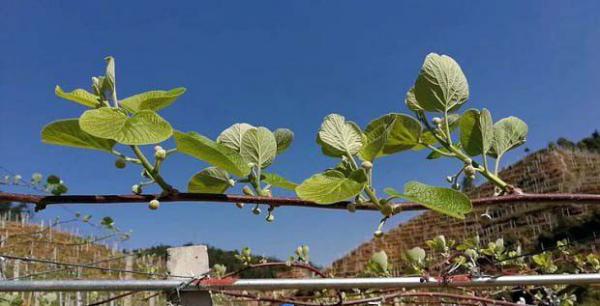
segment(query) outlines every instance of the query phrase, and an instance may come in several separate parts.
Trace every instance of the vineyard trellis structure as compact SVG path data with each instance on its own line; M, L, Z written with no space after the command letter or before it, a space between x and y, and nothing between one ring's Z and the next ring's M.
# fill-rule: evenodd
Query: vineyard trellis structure
M169 291L178 293L178 296L192 294L197 291L229 294L230 296L251 299L251 295L238 293L245 290L266 291L293 289L333 289L340 290L356 288L387 290L393 289L432 288L500 287L507 286L570 284L583 285L600 283L600 274L594 273L570 275L505 275L462 278L440 277L343 278L277 279L239 279L235 278L213 279L207 277L208 270L204 273L183 279L129 280L56 280L52 281L28 280L8 280L0 281L0 291L126 291L132 294L138 291ZM159 198L162 202L175 201L205 203L234 203L239 202L285 206L320 208L346 209L346 201L327 206L292 198L186 193L178 193L165 196L151 194L141 195L74 195L52 196L0 192L0 201L23 202L38 205L69 204L90 204L101 205L113 203L147 203L149 199ZM591 205L600 205L600 195L586 194L521 194L473 199L473 205L478 206L498 205L504 203L535 203L541 205L564 205L564 202ZM395 212L425 209L414 203L393 203ZM209 305L205 299L189 299L182 305ZM383 294L378 298L368 299L376 302L382 299L390 299L396 295ZM360 210L377 210L367 203L356 207ZM14 258L22 261L37 260L33 258ZM289 300L299 305L312 305L293 300ZM66 263L48 261L49 264L62 265ZM286 300L274 299L270 302L281 302ZM268 298L257 298L268 303ZM355 304L353 300L343 304ZM502 305L501 301L495 301L496 305ZM431 292L431 296L442 293ZM515 305L510 302L504 305ZM4 259L11 259L9 255Z

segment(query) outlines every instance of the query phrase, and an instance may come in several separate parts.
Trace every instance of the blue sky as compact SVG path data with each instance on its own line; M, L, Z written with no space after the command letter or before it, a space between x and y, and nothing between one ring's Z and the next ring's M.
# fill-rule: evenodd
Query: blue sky
M83 108L55 97L52 89L59 83L64 89L89 88L91 76L103 73L105 55L115 56L120 98L151 89L168 89L183 85L189 91L171 107L161 112L179 130L194 130L213 138L234 122L246 122L271 128L288 127L296 132L296 140L291 149L277 159L272 169L297 182L335 163L322 155L313 139L323 117L335 111L364 126L372 119L389 112L407 112L402 99L414 80L426 54L433 52L448 54L460 63L469 80L471 94L470 107L488 107L496 119L515 114L530 125L529 148L538 149L559 136L580 139L599 127L600 43L599 1L202 1L27 1L7 0L0 9L0 165L27 175L36 171L61 174L73 193L127 193L139 179L138 169L117 170L113 166L114 157L103 153L41 144L39 131L48 121L79 116ZM257 253L287 257L298 244L309 244L315 261L324 265L370 238L378 219L377 213L352 213L296 208L276 209L276 223L268 224L248 211L224 205L164 204L159 211L149 211L144 205L78 206L73 209L98 216L111 215L120 227L133 230L133 237L123 247L141 247L161 243L205 242L224 248L252 247ZM458 166L455 162L424 160L425 152L410 152L381 160L376 166L377 187L399 187L412 178L441 186L445 176ZM183 190L188 178L205 165L185 156L177 156L165 163L165 177ZM38 218L66 217L64 210L50 207ZM393 227L409 216L396 217L387 227ZM522 148L508 157L513 161L523 156Z

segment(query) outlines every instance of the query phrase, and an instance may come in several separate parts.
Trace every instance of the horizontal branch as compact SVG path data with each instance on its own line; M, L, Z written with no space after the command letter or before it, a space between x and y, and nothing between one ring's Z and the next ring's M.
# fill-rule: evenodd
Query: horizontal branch
M324 205L291 197L268 197L237 195L198 193L175 193L167 195L153 194L136 195L132 194L120 195L73 195L51 196L28 194L21 194L0 192L0 202L18 202L36 204L37 209L44 209L47 205L58 204L104 204L127 203L147 203L154 199L158 199L162 202L195 202L218 203L242 203L263 204L275 206L283 206L336 209L347 209L348 201L339 202L328 205ZM472 200L473 206L488 206L506 203L535 203L561 205L566 203L589 204L600 204L600 195L592 194L572 194L557 193L553 194L519 194L503 196L478 198ZM417 203L406 202L393 204L395 213L406 211L424 210L426 208ZM377 207L368 203L355 206L357 210L365 210L378 211Z

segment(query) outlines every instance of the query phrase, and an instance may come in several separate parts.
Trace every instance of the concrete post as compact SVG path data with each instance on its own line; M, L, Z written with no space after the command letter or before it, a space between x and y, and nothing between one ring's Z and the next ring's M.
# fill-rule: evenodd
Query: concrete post
M172 248L168 249L167 269L170 275L197 277L201 276L209 271L209 262L208 258L207 247L203 245L198 245L196 246L192 246ZM209 292L205 291L181 291L179 295L181 304L183 306L212 306L212 300ZM186 278L182 278L172 277L172 279L177 279L183 282L190 281Z

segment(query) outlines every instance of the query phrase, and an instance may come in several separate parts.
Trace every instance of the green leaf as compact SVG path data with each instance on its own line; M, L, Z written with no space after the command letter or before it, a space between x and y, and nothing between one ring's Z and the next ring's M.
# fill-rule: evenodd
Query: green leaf
M513 149L519 146L525 142L528 132L528 127L526 123L519 118L511 116L500 120L494 124L494 138L490 155L496 158Z
M81 130L79 125L79 121L76 117L75 119L68 119L55 121L45 126L42 130L41 135L43 143L81 148L98 150L108 152L112 152L112 149L115 144L115 140L106 139L95 137Z
M487 154L491 147L494 139L494 133L493 120L491 114L487 109L483 108L481 112L480 119L480 124L483 144L482 145L482 154Z
M426 253L424 249L420 247L415 247L406 251L406 255L407 259L414 263L423 263L426 257Z
M158 111L171 105L178 98L185 93L186 89L182 87L175 88L168 91L158 90L150 91L142 93L120 100L119 105L133 113L143 110L147 110Z
M70 92L64 92L62 88L58 84L55 88L55 93L58 97L92 108L96 108L101 105L99 97L83 89L76 89Z
M174 136L178 152L197 158L237 176L244 177L250 173L250 168L239 153L225 146L215 142L203 136L193 132L185 133L178 131L174 131Z
M225 171L216 167L209 167L196 174L189 180L188 185L188 192L197 193L214 193L219 194L224 193L227 189L231 187L230 178L229 174Z
M255 128L255 127L249 124L245 123L236 123L231 126L223 131L217 138L217 142L238 152L240 152L241 144L243 135L249 130Z
M402 194L391 188L387 188L384 190L389 196L405 199L405 200L417 203L432 210L460 219L464 219L466 213L469 213L472 209L472 204L468 197L464 194L458 191L451 189L431 186L417 182L411 181L404 185L404 193Z
M132 117L128 117L122 110L106 107L98 109L85 111L80 118L79 123L82 130L94 136L108 139L112 139L122 144L129 145L143 145L159 143L171 137L173 131L171 125L165 120L153 111L146 110L135 113Z
M475 109L469 109L461 116L460 123L460 140L465 152L471 156L479 155L489 151L494 137L493 123L490 112L486 109L484 109L480 112Z
M415 119L407 115L395 113L391 113L383 116L369 123L365 131L366 140L359 154L363 160L373 161L377 157L392 154L401 151L410 149L417 145L422 132L421 124Z
M367 130L365 132L366 140L361 149L359 153L360 159L368 161L372 161L379 156L384 147L388 137L391 128L391 124L387 124L382 120L378 122L372 122L367 126Z
M277 152L277 143L275 137L271 131L263 127L259 127L257 128L253 128L245 132L242 139L240 150L240 154L246 162L256 164L259 168L264 168L270 165L276 156Z
M412 111L417 112L423 111L423 109L419 104L416 98L414 91L414 86L409 89L410 90L406 93L405 102L406 106Z
M286 179L276 174L270 173L264 173L261 175L265 177L261 180L275 187L277 187L289 190L296 190L294 189L298 186L297 184Z
M284 128L279 128L274 131L274 133L277 144L277 154L280 154L287 150L291 144L294 138L294 134L290 129Z
M431 151L431 152L426 158L430 160L439 159L437 158L445 157L445 156L437 151ZM444 147L438 147L437 149L442 152L447 153L451 153L449 150Z
M375 266L377 271L386 272L388 269L388 257L385 251L378 251L380 252L375 252L372 256L370 260L370 263Z
M316 174L307 179L295 189L297 194L301 199L315 202L318 204L332 204L355 196L363 190L366 184L366 175L363 168L353 172L349 177L345 177L343 173L335 170L328 170L323 173Z
M426 58L422 67L419 75L415 83L414 92L416 100L419 106L427 111L434 112L440 112L453 111L468 100L469 96L469 88L467 80L459 65L449 56L430 53Z
M107 63L105 75L105 81L104 79L105 85L109 88L107 88L111 93L115 90L116 84L115 62L114 58L111 56L107 56L105 59L106 63Z
M389 114L388 116L394 119L391 124L391 126L387 140L383 149L382 154L387 155L410 149L417 145L422 132L422 128L419 121L410 116L401 114Z
M323 154L334 157L340 157L347 154L354 155L359 152L363 144L363 136L359 127L354 122L346 121L343 116L336 114L331 114L325 117L317 136L317 142L322 148Z

